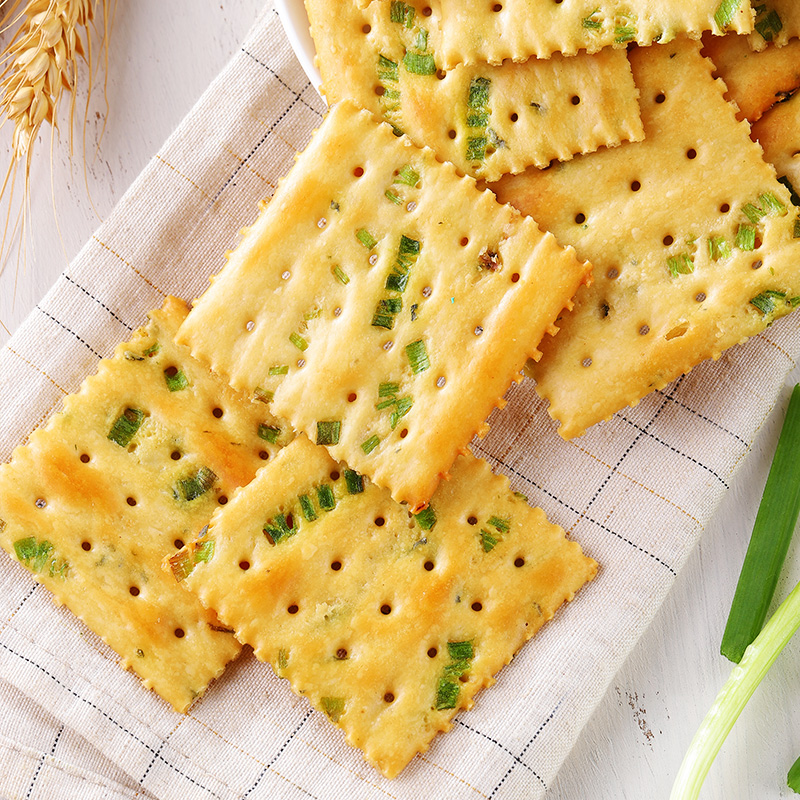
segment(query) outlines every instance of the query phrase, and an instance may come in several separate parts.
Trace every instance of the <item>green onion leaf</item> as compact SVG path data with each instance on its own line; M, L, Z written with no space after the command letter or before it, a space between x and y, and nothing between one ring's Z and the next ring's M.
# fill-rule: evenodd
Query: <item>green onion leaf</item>
M762 314L766 316L774 313L782 302L779 301L785 301L786 297L785 293L774 290L767 290L754 297L749 301L751 305L755 306Z
M273 544L277 544L287 538L293 535L297 532L297 527L293 515L286 515L281 513L274 516L264 527L263 531L269 538Z
M738 226L735 242L735 246L743 251L753 251L755 248L756 230L753 225L743 223Z
M629 25L627 26L616 26L614 32L615 34L614 43L624 43L633 40L636 35L636 30L635 26Z
M310 522L316 520L318 516L312 500L308 495L304 494L299 496L298 500L299 500L301 511L305 519Z
M344 474L347 490L350 495L363 493L364 489L364 480L362 475L353 470L345 469Z
M435 511L432 506L428 505L425 509L414 515L414 519L419 527L424 531L432 530L437 521L437 517Z
M281 429L280 427L263 424L259 424L258 431L258 437L271 443L276 443L281 433Z
M582 25L584 29L595 30L599 30L602 26L602 22L594 18L596 14L600 14L600 8L597 8L588 16L582 19Z
M397 402L397 397L391 397L383 400L375 405L376 410L383 410L390 407L394 406Z
M368 455L370 453L379 445L380 441L379 437L377 435L373 435L366 440L361 444L361 448L364 453Z
M174 367L168 367L164 372L165 381L170 392L180 391L188 386L188 380L183 372Z
M510 529L510 520L508 519L500 518L496 516L492 516L488 521L488 524L494 527L499 531L503 533L507 533Z
M169 557L168 561L171 571L178 582L185 580L192 572L194 567L194 563L188 548L183 548L175 554Z
M397 82L399 78L398 68L398 64L382 55L379 55L378 64L378 78L382 81L384 80Z
M760 195L758 199L767 214L775 216L776 215L784 215L787 211L786 207L775 195L770 192L765 192Z
M491 81L487 78L483 77L473 78L469 87L468 100L468 107L472 109L481 109L488 105Z
M332 421L317 421L316 443L322 445L333 445L338 444L341 432L341 421L336 420Z
M377 241L368 230L362 228L356 231L356 237L361 244L368 249L372 249L377 243Z
M751 223L757 224L766 213L761 207L751 203L745 203L742 209L743 213L747 216Z
M26 565L31 570L35 572L41 572L47 563L54 548L52 544L46 540L39 542L33 537L27 537L23 539L15 541L13 546L18 559ZM51 564L50 574L54 575L54 564ZM67 565L66 562L62 562L62 570L66 570Z
M378 397L390 397L396 395L399 391L400 388L398 383L390 382L383 382L379 384L378 393Z
M732 249L723 236L711 236L708 241L709 255L712 260L716 261L730 257L732 254Z
M336 501L333 489L329 484L322 484L317 489L317 498L321 509L328 511L335 509Z
M428 43L428 31L424 29L420 28L416 34L415 43L414 47L424 53L427 49Z
M271 391L266 390L261 387L256 387L254 391L254 395L255 399L259 401L264 403L268 403L272 401L275 394Z
M343 285L347 285L350 280L348 276L344 271L339 265L334 265L332 268L332 273L337 280Z
M438 682L435 701L435 710L451 709L455 709L460 691L458 683L447 677L440 677Z
M398 195L391 191L392 190L387 189L384 194L386 198L396 205L400 205L402 202L402 198Z
M289 659L289 652L285 649L281 648L278 652L277 663L279 670L284 670L288 667Z
M474 645L472 640L467 641L451 642L447 642L448 653L451 659L458 661L471 661L474 657Z
M390 425L392 430L394 430L400 419L409 412L413 404L412 398L408 397L398 398L395 409L390 416Z
M729 25L732 20L735 13L741 5L741 0L722 0L717 8L714 17L715 21L719 28L723 29Z
M305 351L309 347L307 340L305 339L299 334L293 331L288 337L290 342L301 351Z
M198 542L194 550L194 563L208 563L213 557L215 549L215 544L214 540L204 540L206 541Z
M271 376L277 376L284 375L288 374L289 369L288 365L274 365L269 368L268 374Z
M800 461L797 457L797 451L800 446L800 383L793 390L759 508L748 548L737 585L721 645L721 654L737 664L741 659L745 650L761 630L769 608L800 510Z
M480 533L481 543L484 552L489 552L496 546L500 539L485 529L481 529Z
M404 255L408 255L410 254L415 256L419 255L421 248L421 242L401 234L401 238L399 248L399 254Z
M408 164L405 164L399 171L393 182L396 184L403 184L412 187L416 187L420 180L420 174Z
M409 274L391 273L387 278L385 285L387 290L403 293L407 286L410 276Z
M691 274L694 270L694 263L691 256L687 253L682 253L677 256L667 258L667 265L669 273L672 277L676 277L681 274Z
M321 703L323 710L332 722L337 723L345 711L345 699L341 697L321 697Z
M143 352L143 356L151 357L158 353L161 347L160 343L156 342L144 351Z
M783 28L783 24L781 19L777 12L773 9L766 10L766 7L762 7L768 12L763 16L759 14L754 26L756 30L762 37L766 41L772 41L775 35L779 33Z
M389 330L393 329L394 319L393 315L381 314L376 312L373 317L371 324L372 326L379 327Z
M486 156L487 138L484 136L480 136L476 137L467 137L467 152L466 156L468 161L480 161L484 160Z
M187 501L192 501L199 497L211 488L217 479L216 474L209 468L203 465L194 476L184 479L178 481L175 494L177 499L180 497Z
M405 350L413 373L417 374L430 368L430 362L425 341L421 339L406 345Z
M134 436L142 424L144 417L144 412L138 409L126 408L122 415L116 420L107 437L122 447L127 447Z
M421 75L432 75L436 73L436 66L433 54L407 52L403 59L403 65L409 73Z

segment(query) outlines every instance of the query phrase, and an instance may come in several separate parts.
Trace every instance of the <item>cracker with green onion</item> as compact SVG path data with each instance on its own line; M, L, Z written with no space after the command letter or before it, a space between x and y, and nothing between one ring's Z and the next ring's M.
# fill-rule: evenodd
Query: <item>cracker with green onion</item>
M538 357L538 344L581 283L588 280L590 267L539 229L533 220L504 205L429 150L420 148L345 100L333 107L290 173L181 327L178 339L238 389L271 401L274 412L351 466L414 507L425 504L461 449L486 426L484 422L512 381L518 380L527 356Z
M596 54L565 58L558 55L548 60L529 59L525 64L508 62L500 66L458 66L446 72L438 68L421 0L406 5L416 13L400 15L391 0L375 0L366 10L359 10L353 1L333 4L324 0L306 0L324 91L330 104L347 97L388 121L398 131L406 132L417 145L426 145L468 174L494 181L504 174L520 172L529 165L545 166L552 160L566 160L576 154L643 138L636 91L625 52L608 48Z
M754 13L748 0L570 0L566 2L543 0L428 0L427 5L431 27L436 29L442 68L448 69L458 64L490 63L498 64L505 60L524 61L530 57L547 58L557 52L572 56L582 49L592 54L607 46L625 48L633 42L642 45L670 41L681 33L695 38L707 30L719 35L729 31L746 34L752 31Z
M704 54L712 60L716 68L716 73L726 84L728 98L736 103L740 110L740 118L746 118L752 123L771 107L793 93L800 85L800 38L780 47L771 44L760 52L753 52L746 36L703 36Z
M416 754L426 750L437 732L449 730L454 714L473 705L474 697L554 613L596 572L597 564L565 537L563 530L510 491L507 479L493 475L486 461L460 455L450 480L440 486L427 508L416 516L362 476L334 462L324 449L299 436L220 512L200 539L187 547L187 555L198 563L184 581L228 626L301 695L345 732L348 743L363 750L366 760L390 778L395 777ZM204 550L213 548L213 558L195 559Z
M762 50L771 43L780 46L787 44L792 38L800 36L800 7L796 0L752 0L752 5L755 13L754 30L748 37L750 45L754 50Z
M724 85L712 77L713 64L699 54L699 43L684 39L631 52L635 80L640 88L645 140L574 160L542 172L529 171L493 185L500 198L533 215L559 238L595 264L595 283L577 294L573 312L562 315L558 337L547 341L541 362L531 368L541 395L550 400L550 414L561 422L560 434L570 438L664 385L699 363L756 334L800 303L800 243L787 189L776 180L774 169L763 161L760 148L749 139L749 124L735 120L736 109L723 98Z
M28 445L15 449L11 463L0 466L0 544L41 583L121 656L121 666L132 670L176 710L184 711L241 649L231 632L164 573L160 563L197 535L217 507L225 503L237 487L250 481L257 470L290 436L264 405L239 396L173 342L178 326L189 311L184 303L169 297L163 309L152 313L148 325L116 349L114 357L100 362L97 374L87 379L78 393L65 398L63 410L31 435ZM199 559L211 557L208 550L195 554Z
M768 111L752 128L751 135L757 140L764 150L764 158L774 166L779 177L789 183L795 192L794 204L800 205L800 199L795 195L800 194L800 93L796 93L786 101L778 104Z

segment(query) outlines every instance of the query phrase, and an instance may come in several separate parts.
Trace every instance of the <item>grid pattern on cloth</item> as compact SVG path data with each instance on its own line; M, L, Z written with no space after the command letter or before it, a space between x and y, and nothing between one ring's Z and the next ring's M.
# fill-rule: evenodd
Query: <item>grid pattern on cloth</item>
M489 690L393 782L384 780L345 744L342 734L246 651L184 716L176 714L119 668L118 657L8 558L0 557L0 694L18 694L46 710L44 743L34 748L4 728L0 742L0 794L36 797L43 774L69 773L69 780L108 781L109 796L191 800L246 798L541 798L619 666L651 620L730 483L800 352L800 324L791 316L713 364L707 363L570 443L560 440L529 380L511 390L507 409L493 414L490 434L473 447L600 562L600 575L523 649ZM322 105L294 58L270 3L242 47L0 355L0 457L5 459L80 383L169 293L191 298L201 293L243 227L255 217L258 200L269 196L321 119ZM97 750L97 766L73 766L52 747L59 729ZM112 764L126 779L115 779L102 764Z

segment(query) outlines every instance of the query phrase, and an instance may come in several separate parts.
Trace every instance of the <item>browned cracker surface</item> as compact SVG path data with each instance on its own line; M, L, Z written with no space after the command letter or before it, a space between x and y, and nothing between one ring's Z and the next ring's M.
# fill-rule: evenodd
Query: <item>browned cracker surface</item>
M796 93L790 99L775 106L764 115L752 128L752 135L764 149L764 158L774 166L779 177L788 179L796 192L800 192L800 93Z
M530 637L596 572L597 565L543 515L510 492L507 479L493 475L485 461L460 455L451 480L441 484L426 511L416 517L373 484L347 472L321 448L299 436L215 517L206 535L195 545L213 554L197 564L185 582L265 662L343 730L350 744L362 749L368 762L394 778L417 753L426 750L437 732L448 730L457 711L471 707L475 696Z
M542 172L529 171L494 185L500 199L516 204L595 264L595 284L577 295L574 312L562 315L560 335L546 342L543 359L533 370L541 395L551 401L550 413L561 422L562 436L573 436L691 369L696 364L761 331L777 317L790 312L800 300L800 248L788 191L776 181L774 169L762 161L760 148L749 139L748 123L735 120L735 108L724 100L722 83L711 78L713 65L698 54L699 43L684 40L635 50L630 57L640 91L646 141L583 157Z
M307 149L181 327L179 340L238 389L272 400L273 411L318 443L329 445L331 453L414 507L427 503L440 479L485 420L541 340L591 269L515 209L499 205L491 191L479 191L471 178L460 176L452 165L439 162L431 150L419 148L349 102L334 105Z
M128 343L119 345L113 358L101 361L96 375L87 379L78 393L66 398L62 411L53 416L45 428L32 433L28 445L15 449L11 463L0 466L0 544L46 587L121 656L121 662L178 710L184 711L241 649L234 636L219 625L217 618L162 571L161 561L195 536L233 489L246 482L287 437L265 406L240 397L173 343L173 337L189 308L172 297Z

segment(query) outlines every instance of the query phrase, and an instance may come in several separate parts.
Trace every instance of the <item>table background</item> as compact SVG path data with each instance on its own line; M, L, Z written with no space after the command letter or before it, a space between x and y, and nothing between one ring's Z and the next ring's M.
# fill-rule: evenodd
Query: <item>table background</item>
M64 121L60 137L51 144L49 128L39 139L31 177L31 233L19 262L12 256L0 278L0 344L4 343L40 299L236 49L262 6L258 0L139 0L117 4L108 65L91 99L85 138L87 155L82 156L82 125L76 126L73 161L68 158L68 127ZM613 682L547 796L548 800L666 797L683 754L697 726L731 669L718 652L719 641L791 386L800 379L800 371L796 368L725 500L650 627ZM784 785L786 771L800 750L800 641L791 642L746 709L712 769L702 796L706 798L780 798L794 796ZM791 547L785 579L778 586L781 599L800 576L800 544ZM8 164L11 128L0 131L0 154ZM108 109L103 94L103 76L105 72Z

